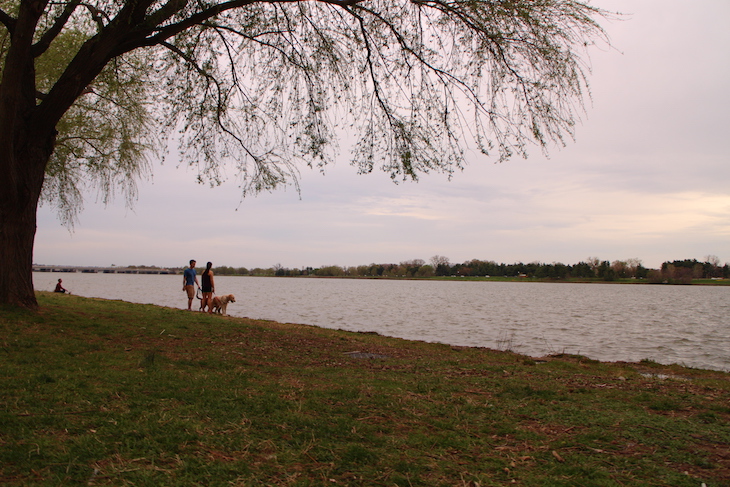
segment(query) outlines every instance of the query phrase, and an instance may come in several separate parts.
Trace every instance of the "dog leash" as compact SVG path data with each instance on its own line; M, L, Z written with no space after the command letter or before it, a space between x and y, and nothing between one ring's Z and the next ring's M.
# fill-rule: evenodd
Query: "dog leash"
M196 299L201 299L203 298L202 293L202 288L198 286L196 294ZM211 294L211 298L215 296L215 292L212 292Z

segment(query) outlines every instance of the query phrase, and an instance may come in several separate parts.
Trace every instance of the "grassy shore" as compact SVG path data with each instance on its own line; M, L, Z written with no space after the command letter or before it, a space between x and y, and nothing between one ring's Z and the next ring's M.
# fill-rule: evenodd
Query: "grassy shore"
M578 356L555 356L537 360L508 352L433 344L306 326L210 315L148 305L39 293L40 313L0 309L0 485L271 486L345 485L360 486L673 486L730 486L730 374L647 363L601 363Z

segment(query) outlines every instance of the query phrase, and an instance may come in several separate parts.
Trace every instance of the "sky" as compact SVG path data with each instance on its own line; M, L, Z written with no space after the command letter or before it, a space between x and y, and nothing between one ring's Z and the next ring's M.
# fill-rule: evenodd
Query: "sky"
M442 255L455 264L476 258L504 263L533 262L574 264L592 257L610 261L637 258L652 269L667 261L717 256L722 264L730 261L730 28L730 0L593 0L592 5L626 14L622 20L601 22L613 44L590 50L590 98L576 130L576 140L565 147L550 146L548 158L535 146L527 159L517 158L498 164L474 152L467 153L467 167L450 180L443 174L424 175L417 183L393 184L385 173L358 175L345 149L324 174L301 167L301 194L291 187L241 200L235 177L215 188L196 183L194 170L178 167L173 159L153 164L153 178L139 183L139 198L130 210L121 197L106 207L92 194L87 195L84 212L72 231L60 224L52 207L40 208L34 252L36 264L101 266L152 265L164 267L184 267L190 259L235 267L271 267L278 264L289 268L393 263Z

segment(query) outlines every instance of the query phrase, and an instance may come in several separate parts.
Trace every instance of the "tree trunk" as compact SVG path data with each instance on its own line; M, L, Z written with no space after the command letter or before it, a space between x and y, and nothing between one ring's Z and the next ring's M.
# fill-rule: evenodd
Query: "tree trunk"
M20 2L17 18L10 29L10 42L3 62L2 77L0 83L0 175L2 182L0 189L0 305L7 305L37 308L32 279L33 246L36 229L36 213L46 167L53 149L55 138L55 120L37 114L34 59L32 48L35 28L45 6L44 0Z
M132 40L142 41L151 31L140 31L130 38L130 29L143 19L146 9L154 1L127 2L122 10L126 14L108 25L102 32L86 41L49 92L37 103L35 60L47 46L37 39L38 21L44 13L48 0L25 0L20 2L16 19L3 19L4 28L10 33L10 41L0 71L0 176L2 183L0 187L0 306L7 305L38 308L32 281L33 249L37 218L36 214L46 168L54 148L56 133L55 126L69 108L102 70L112 57L138 47ZM124 38L130 43L126 50L119 46ZM178 3L180 9L186 2Z
M7 176L0 192L0 305L9 305L35 309L37 305L32 279L33 248L36 229L38 202L42 187L45 169L51 154L54 137L26 137L28 130L24 127L13 127L14 137L1 137L0 142L0 174ZM10 140L22 143L18 144L6 144Z

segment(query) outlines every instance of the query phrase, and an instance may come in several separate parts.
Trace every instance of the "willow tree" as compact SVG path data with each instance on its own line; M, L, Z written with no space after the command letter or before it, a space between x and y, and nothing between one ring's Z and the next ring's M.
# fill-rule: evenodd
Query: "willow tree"
M0 96L0 266L0 303L36 307L31 270L37 208L41 197L56 204L68 220L80 203L79 183L94 183L107 195L119 188L134 191L134 179L144 172L149 151L164 146L167 136L174 134L184 162L198 166L198 180L215 184L221 177L221 164L235 167L245 193L274 189L283 184L296 184L299 166L322 167L332 158L338 130L344 126L359 136L352 151L352 163L362 174L381 168L395 179L414 178L431 171L453 172L463 166L464 140L474 141L484 153L497 160L525 154L530 141L542 146L571 137L587 90L585 49L605 36L598 22L606 13L585 3L571 0L84 0L2 0L0 6L2 33Z

